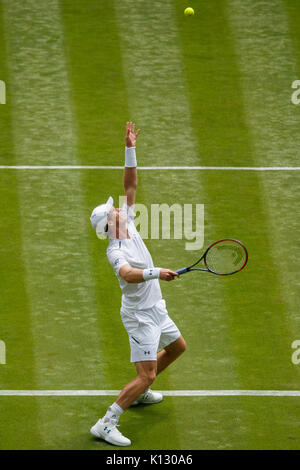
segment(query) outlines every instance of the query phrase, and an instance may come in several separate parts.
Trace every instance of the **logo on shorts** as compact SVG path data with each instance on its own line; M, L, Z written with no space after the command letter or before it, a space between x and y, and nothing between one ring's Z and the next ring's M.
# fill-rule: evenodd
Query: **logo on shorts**
M150 355L150 351L144 351L144 355Z

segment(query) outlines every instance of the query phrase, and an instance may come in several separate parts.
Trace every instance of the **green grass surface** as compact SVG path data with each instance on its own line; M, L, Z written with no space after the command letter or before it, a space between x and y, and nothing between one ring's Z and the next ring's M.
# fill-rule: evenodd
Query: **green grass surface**
M141 129L137 153L139 165L270 166L299 165L299 106L291 105L292 82L300 77L298 2L290 0L269 2L239 0L192 2L194 18L183 17L184 0L152 2L125 0L108 9L106 1L50 0L46 2L1 0L0 11L0 79L7 83L7 105L0 105L0 165L122 165L124 157L124 124L131 118ZM129 362L129 343L119 315L120 297L119 285L106 258L106 242L99 242L89 224L90 211L111 194L116 202L123 193L121 170L54 170L0 170L0 283L0 340L6 341L7 363L0 366L0 389L91 389L118 390L133 377L134 367ZM187 341L187 352L155 381L154 388L161 390L203 389L222 390L300 390L300 366L291 363L291 344L300 335L298 264L299 254L299 172L191 171L140 171L137 201L151 208L151 204L205 204L205 244L230 235L244 241L250 254L247 269L234 277L220 278L205 274L186 275L172 283L160 283L168 310ZM132 408L121 417L121 431L132 440L132 449L300 449L298 397L224 397L167 397L159 406ZM107 444L92 438L88 429L104 412L114 397L0 397L0 449L113 449ZM150 239L146 241L156 265L177 269L186 265L197 255L184 249L185 240Z
M118 448L95 438L86 431L93 422L95 416L112 402L109 398L59 397L21 397L13 398L1 397L5 411L2 417L9 422L5 429L5 435L1 431L1 439L6 439L5 449L39 449L120 450L125 451L143 449L193 450L202 449L277 449L299 449L300 436L298 423L299 403L296 398L260 397L189 397L188 406L185 398L175 398L167 397L160 405L130 408L122 418L120 431L132 438L132 446L125 448ZM35 416L31 411L36 410L47 410L49 418L45 427L41 425L42 414Z

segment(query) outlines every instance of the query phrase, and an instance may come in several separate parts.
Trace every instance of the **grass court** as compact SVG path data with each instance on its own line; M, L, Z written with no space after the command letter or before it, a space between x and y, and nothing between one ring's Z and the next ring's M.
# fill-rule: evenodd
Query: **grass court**
M292 363L292 342L300 339L299 290L299 191L300 105L292 104L293 82L300 79L300 12L298 0L212 0L208 1L158 0L147 1L65 0L0 0L0 79L6 83L6 105L0 105L0 226L1 291L0 300L0 338L6 345L6 364L0 364L0 449L116 449L90 436L89 429L112 402L113 396L4 396L3 390L120 390L134 375L134 366L129 363L129 343L119 315L121 296L118 282L106 258L106 242L98 240L88 221L93 208L112 195L116 201L123 193L121 169L60 168L64 166L123 166L125 122L132 119L141 130L137 145L138 166L155 168L139 171L137 202L150 208L152 204L205 204L205 246L222 237L234 237L244 242L250 255L247 268L235 276L224 278L206 274L189 274L171 283L160 283L169 313L179 327L188 345L185 354L156 380L152 389L169 391L240 390L300 391L300 365ZM132 449L300 449L300 396L170 396L157 406L131 408L120 418L121 432L132 440ZM146 240L155 265L173 269L184 267L198 255L184 249L185 240ZM161 170L161 166L213 167L217 169ZM194 7L196 16L185 18L182 11L188 6Z

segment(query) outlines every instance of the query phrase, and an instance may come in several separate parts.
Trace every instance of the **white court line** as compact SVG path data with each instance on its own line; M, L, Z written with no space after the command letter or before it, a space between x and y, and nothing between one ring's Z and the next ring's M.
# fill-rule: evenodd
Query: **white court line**
M300 167L296 166L297 167L237 167L215 166L142 166L137 168L140 170L219 170L224 171L228 170L235 171L300 171ZM49 165L51 166L43 165L0 165L0 170L70 170L123 170L125 166L108 166L86 165Z
M300 391L276 390L172 390L170 391L167 390L163 391L159 391L165 396L181 396L185 397L192 396L280 396L284 397L291 396L300 396ZM121 390L0 390L0 396L114 396L119 394Z

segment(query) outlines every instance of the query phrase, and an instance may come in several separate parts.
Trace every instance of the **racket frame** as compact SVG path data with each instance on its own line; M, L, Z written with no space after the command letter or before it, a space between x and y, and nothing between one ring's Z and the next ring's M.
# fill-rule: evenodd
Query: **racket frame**
M176 271L179 275L192 271L203 271L212 273L212 274L224 276L234 274L240 271L246 266L248 259L248 253L246 248L244 244L238 240L231 238L225 238L215 242L209 246L201 257L202 258L198 259L195 263L188 267L184 268L182 268ZM214 246L219 243L223 242L226 241L231 241L235 242L241 246L243 248L245 256L245 260L243 264L239 269L229 273L220 273L216 272L209 268L206 261L206 256L210 249ZM201 262L203 259L206 268L194 268L197 264Z

